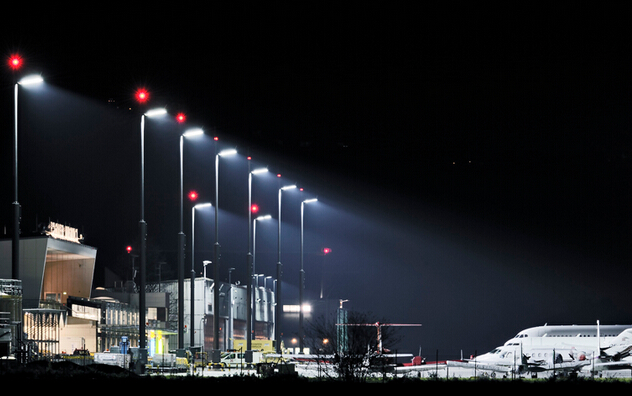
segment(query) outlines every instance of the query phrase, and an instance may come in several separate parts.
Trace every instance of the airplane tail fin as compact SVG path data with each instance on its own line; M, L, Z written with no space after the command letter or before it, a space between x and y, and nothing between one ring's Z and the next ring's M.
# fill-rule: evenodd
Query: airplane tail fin
M632 349L632 327L624 330L611 342L609 346L601 349L601 354L614 359L618 360L629 355Z
M612 345L619 345L632 344L632 328L629 328L624 330L615 338L611 344Z

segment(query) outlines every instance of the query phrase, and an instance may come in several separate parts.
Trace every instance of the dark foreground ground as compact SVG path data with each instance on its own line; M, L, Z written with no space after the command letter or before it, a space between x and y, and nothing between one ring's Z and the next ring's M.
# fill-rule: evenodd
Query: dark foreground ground
M201 390L205 387L210 391L217 389L233 389L237 391L260 390L326 392L331 389L339 392L347 389L355 392L360 391L369 393L401 391L408 392L460 391L467 392L482 390L497 392L509 392L515 390L533 390L539 395L553 393L583 394L587 392L620 392L632 390L632 383L628 381L614 380L559 379L555 380L453 380L403 379L369 382L348 382L310 379L296 376L273 376L262 378L253 376L211 377L187 376L139 376L116 367L104 365L91 365L83 367L69 362L52 364L45 362L18 368L10 367L0 367L0 380L6 383L33 389L49 389L63 392L64 389L83 389L97 392L111 390L125 391L131 389L143 390L143 392L185 392L192 389Z

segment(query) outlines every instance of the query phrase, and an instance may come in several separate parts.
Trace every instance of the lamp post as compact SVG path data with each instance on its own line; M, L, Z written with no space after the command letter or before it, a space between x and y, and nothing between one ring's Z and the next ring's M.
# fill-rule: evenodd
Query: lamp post
M194 337L195 333L194 328L194 319L195 305L194 300L195 294L194 290L195 274L195 261L194 257L195 253L194 247L195 241L194 233L195 235L195 210L205 208L213 205L210 203L200 203L192 207L191 242L191 286L190 291L191 309L190 324L191 328L190 341L190 346L193 347L195 343ZM204 318L205 308L203 308L202 318ZM204 269L206 266L206 260L204 263ZM205 296L205 287L203 290ZM202 338L202 346L204 340Z
M276 352L280 354L281 352L281 324L282 316L281 293L282 264L281 261L281 208L282 192L288 190L297 188L295 185L290 185L279 188L278 193L278 250L277 273L276 301L275 318L275 334Z
M247 269L247 277L248 281L247 286L247 295L249 303L247 305L246 344L246 349L247 353L246 358L246 362L252 362L252 357L249 351L251 351L253 324L252 318L253 302L252 282L253 270L252 239L252 230L251 226L252 222L252 213L253 209L251 195L252 197L252 175L265 173L269 171L265 168L256 169L251 171L250 168L251 164L248 161L248 167L249 171L248 178L248 240Z
M144 164L144 145L145 123L145 117L156 117L166 114L166 109L154 109L144 113L141 117L141 126L140 130L141 144L141 192L139 231L140 247L140 262L139 267L140 271L139 300L139 357L142 370L147 361L146 336L145 334L146 330L145 324L146 310L146 293L145 289L146 275L146 245L147 225L144 218Z
M202 129L192 129L186 131L180 135L179 150L180 148L180 230L178 234L178 294L180 297L178 300L178 344L180 349L184 349L184 261L184 253L186 238L183 229L183 154L184 138L188 138L203 135ZM193 297L194 279L192 276L191 283L191 294ZM191 329L191 339L193 342L194 327L192 322ZM184 116L178 115L179 118Z
M14 226L12 244L12 278L16 280L20 279L19 250L20 228L20 205L18 199L18 85L24 86L38 84L43 82L43 78L38 75L24 77L14 85L14 134L13 138L14 154L13 168L14 188L13 215ZM19 67L19 58L14 58L15 60L11 62L15 67Z
M219 288L218 284L219 276L219 252L218 223L219 206L218 202L219 176L219 158L223 156L229 156L237 153L236 149L228 149L220 152L215 155L215 233L214 256L214 280L215 284L214 291L213 320L214 335L213 342L214 347L213 354L214 363L219 363Z
M300 261L299 294L299 353L303 354L304 335L303 322L304 318L303 307L303 300L304 278L305 274L303 262L303 250L304 230L304 208L305 204L312 203L318 200L315 198L312 199L308 199L301 202L300 217Z
M204 304L203 313L203 317L206 318L207 307L206 298L206 278L207 280L206 271L206 266L210 264L212 264L212 262L208 260L204 260L203 263L203 276L204 280L203 299L203 306ZM203 348L204 350L205 342L205 333L206 325L202 330L202 342ZM203 322L206 324L206 321Z
M228 311L229 319L227 329L228 338L226 336L224 344L226 348L232 349L233 347L232 338L233 340L233 328L234 328L233 324L234 320L233 309L233 293L232 276L232 272L236 270L232 267L228 269L228 275L229 293L228 291L229 299L229 313Z
M249 306L253 307L249 317L251 325L251 335L254 336L255 334L255 322L256 317L255 312L256 302L255 291L258 286L258 280L256 284L257 286L253 288L254 277L255 265L256 236L256 225L257 221L267 220L271 218L270 214L257 217L253 220L252 224L253 228L252 249L252 264L250 267L250 273L251 277L248 285L251 289L250 294L251 300Z

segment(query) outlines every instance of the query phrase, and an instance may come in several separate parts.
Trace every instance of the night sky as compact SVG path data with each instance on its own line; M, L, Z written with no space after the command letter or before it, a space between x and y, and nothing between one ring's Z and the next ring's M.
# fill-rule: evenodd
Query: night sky
M344 306L392 323L421 323L424 327L404 329L398 351L451 357L486 352L527 327L545 324L631 323L629 297L632 181L630 127L631 47L622 10L590 8L585 1L574 3L571 9L474 7L455 2L441 7L383 3L275 3L210 6L143 12L111 8L83 13L43 13L45 17L18 19L2 26L3 56L20 53L27 69L41 73L47 84L37 90L19 89L19 201L23 207L22 231L25 236L50 220L80 228L86 244L98 248L95 287L105 282L106 268L123 276L131 263L124 247L138 243L140 159L140 114L147 108L167 106L170 120L146 120L145 187L150 265L163 261L162 277L175 277L179 223L179 135L188 127L203 127L206 137L184 143L184 191L198 190L201 202L214 202L214 135L219 148L236 148L240 155L220 160L219 237L222 250L220 277L227 281L229 267L236 268L232 279L246 282L248 155L253 168L267 165L271 174L253 177L253 201L275 219L257 224L255 272L274 275L277 252L277 188L294 182L305 190L284 193L282 209L284 284L288 297L297 294L299 262L299 202L316 196L319 202L305 206L304 260L309 298L318 298L322 281L326 309L336 308L338 299L350 300ZM2 193L0 202L3 236L11 237L13 97L14 76L5 62L2 71ZM197 273L212 255L214 208L196 211L195 254ZM145 109L134 100L134 90L144 86L152 95ZM191 203L185 198L184 229L190 250ZM172 120L177 112L187 113L186 126Z

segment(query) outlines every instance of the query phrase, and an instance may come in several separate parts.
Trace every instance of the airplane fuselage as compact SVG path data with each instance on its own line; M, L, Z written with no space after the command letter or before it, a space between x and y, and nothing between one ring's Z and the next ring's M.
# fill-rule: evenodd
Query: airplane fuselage
M610 345L620 333L627 329L632 328L632 325L546 325L529 328L521 331L514 337L505 342L503 346L520 345L524 348L553 348L566 349L574 347L577 348L588 348L595 350L600 347L606 347Z

